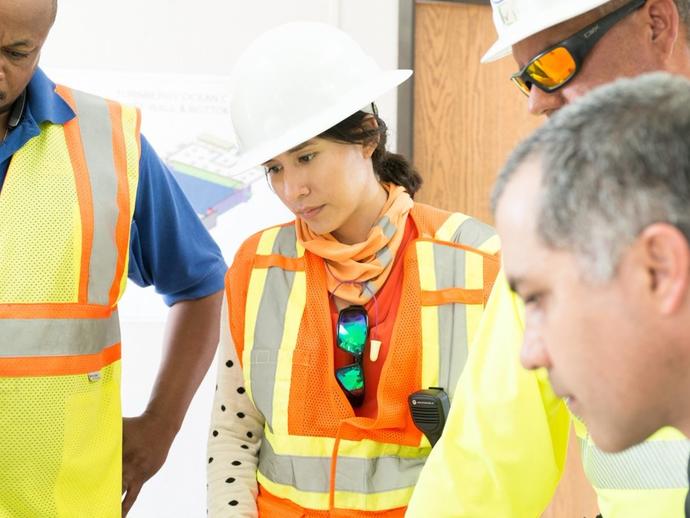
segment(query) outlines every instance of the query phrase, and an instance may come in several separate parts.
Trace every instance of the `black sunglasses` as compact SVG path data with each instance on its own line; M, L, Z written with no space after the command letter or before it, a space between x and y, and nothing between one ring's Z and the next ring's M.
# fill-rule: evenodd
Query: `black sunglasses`
M644 5L647 0L633 0L610 13L564 40L546 49L533 58L519 71L510 78L524 94L528 95L533 85L545 92L551 93L563 87L575 77L581 68L584 59L601 37L617 23Z

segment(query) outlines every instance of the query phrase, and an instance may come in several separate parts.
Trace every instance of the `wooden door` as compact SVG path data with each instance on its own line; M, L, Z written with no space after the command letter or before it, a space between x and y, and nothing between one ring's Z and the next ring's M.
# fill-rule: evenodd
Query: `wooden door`
M417 1L415 11L414 142L413 153L414 161L426 181L418 199L449 209L462 211L488 222L492 221L489 209L489 193L496 174L515 145L541 123L541 119L527 114L525 98L508 80L515 66L511 58L482 66L478 60L496 39L489 6L449 2Z
M424 186L415 199L446 209L460 211L492 223L489 207L489 195L495 176L514 146L543 121L527 113L525 97L510 83L509 78L516 66L511 57L493 63L481 65L479 59L495 40L490 6L454 2L417 1L415 2L414 113L413 159L424 179ZM544 518L594 517L598 512L594 493L584 476L576 443L572 433L565 473L550 507L543 514Z

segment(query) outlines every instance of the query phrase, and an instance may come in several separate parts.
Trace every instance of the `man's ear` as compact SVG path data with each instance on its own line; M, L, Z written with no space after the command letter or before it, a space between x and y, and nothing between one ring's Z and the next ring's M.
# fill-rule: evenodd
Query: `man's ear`
M662 60L666 61L671 55L678 38L681 31L680 21L677 7L673 0L648 0L643 8L643 12L646 16L645 21L650 30L651 38L651 42L654 46L655 50Z
M655 223L644 229L638 239L641 255L648 272L648 284L649 294L660 315L670 315L679 310L687 296L690 283L690 248L687 240L682 232L676 227L668 223Z

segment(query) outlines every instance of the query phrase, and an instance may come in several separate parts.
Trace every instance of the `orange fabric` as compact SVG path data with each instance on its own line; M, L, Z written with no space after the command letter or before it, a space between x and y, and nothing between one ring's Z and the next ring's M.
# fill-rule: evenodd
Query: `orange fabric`
M0 376L6 377L51 376L84 374L97 371L121 358L121 348L119 342L104 349L98 353L88 355L70 356L13 357L0 358Z
M476 290L457 288L450 288L448 289L433 291L422 291L421 296L422 306L429 306L441 305L449 303L476 304L484 304L484 300L485 294L484 289Z
M76 112L76 103L69 88L63 85L56 85L55 92L59 94L72 110Z
M403 238L390 274L386 282L378 292L375 299L365 305L368 314L370 329L370 339L382 341L377 360L373 363L369 357L370 344L365 352L364 361L365 392L363 404L355 410L355 415L359 416L375 418L377 411L377 394L381 371L386 359L394 325L397 314L403 282L403 262L402 258L411 240L417 239L417 231L412 218L408 218ZM335 345L334 350L334 364L336 369L352 363L352 356ZM335 304L331 303L332 334L334 334L337 326L338 312Z
M388 192L388 198L366 240L360 243L349 245L341 243L331 234L321 235L315 234L303 220L297 218L295 225L298 239L305 249L324 259L327 266L327 279L328 291L335 294L353 304L364 304L373 297L370 291L362 288L366 284L377 292L385 282L389 275L394 261L384 264L377 259L377 253L387 246L392 258L396 255L404 234L406 220L413 203L408 193L402 187L391 184L382 184ZM385 215L396 230L390 238L386 236L377 221Z
M257 255L254 263L256 268L264 268L277 267L289 271L304 271L304 258L292 258L283 256L271 255L269 256Z
M260 486L257 503L261 517L404 517L405 507L384 512L363 512L333 508L333 496L340 439L355 440L368 439L384 443L418 446L422 433L415 427L407 407L407 396L421 387L421 315L419 309L422 304L416 248L406 243L390 270L398 268L377 297L380 311L384 304L391 312L380 318L391 330L377 329L378 338L391 337L381 342L395 343L395 348L381 349L379 361L378 389L366 392L377 397L375 403L365 408L366 415L356 415L334 377L335 353L333 312L328 291L329 282L324 260L307 250L303 259L306 276L306 302L293 355L293 364L288 413L288 434L302 436L334 437L337 443L332 453L330 484L331 511L315 511L301 508L293 502L276 497ZM258 262L267 267L269 260L255 256L260 233L253 236L242 245L226 278L226 291L229 299L231 331L240 359L244 348L244 310L251 270ZM417 236L430 238L451 213L415 203L403 236L412 242ZM484 254L489 263L498 261L495 256ZM477 290L476 297L481 304L484 290ZM371 319L372 301L367 307ZM485 291L488 285L485 275Z
M90 260L93 243L93 211L92 188L84 153L81 135L76 119L72 119L63 126L67 146L75 177L75 182L80 211L82 227L82 240L81 263L78 297L78 303L88 303L88 286L90 270ZM70 89L63 86L56 86L56 91L74 110L75 102Z
M114 165L117 178L117 203L119 211L115 232L115 241L118 251L116 268L109 295L109 302L111 306L116 304L121 287L122 276L124 275L124 267L129 250L130 212L130 205L129 186L127 175L126 153L122 121L122 111L120 105L111 101L107 101L112 127L112 143L114 159Z
M485 256L483 263L484 296L483 304L486 305L492 290L496 278L500 269L500 253L493 256Z
M412 257L416 269L416 255L410 247L404 261L406 283L403 287L397 321L390 342L396 344L395 349L390 350L382 367L377 396L378 412L375 419L356 416L349 402L337 383L334 374L334 337L323 261L312 253L306 252L306 303L293 356L293 366L288 415L288 431L294 435L336 437L341 423L352 424L343 427L341 438L359 440L366 437L381 442L409 445L418 444L421 434L412 423L407 410L407 395L420 388L421 330L418 272L410 267ZM313 337L323 337L319 341Z
M415 202L410 214L413 218L420 238L433 238L437 230L453 213L430 206L426 204Z
M112 315L114 308L105 306L80 304L76 303L62 303L58 304L8 304L0 305L0 319L35 319L58 318L107 318Z
M261 236L260 232L253 235L242 243L236 254L232 264L226 273L225 282L226 296L228 300L228 314L230 330L241 366L243 362L245 311L245 305L249 280L254 261L260 257L255 254Z
M375 512L365 512L353 510L343 510L335 509L331 511L321 511L301 508L289 500L280 498L267 491L263 486L259 485L259 496L257 500L259 515L262 518L404 518L406 508L399 508L385 511Z

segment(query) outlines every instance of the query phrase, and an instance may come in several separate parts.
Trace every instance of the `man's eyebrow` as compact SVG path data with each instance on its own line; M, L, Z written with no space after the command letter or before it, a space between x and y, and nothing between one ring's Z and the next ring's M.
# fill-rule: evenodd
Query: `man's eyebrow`
M4 48L23 47L31 47L33 43L29 40L20 40L3 46Z

